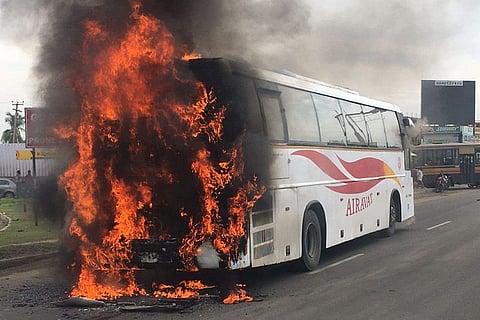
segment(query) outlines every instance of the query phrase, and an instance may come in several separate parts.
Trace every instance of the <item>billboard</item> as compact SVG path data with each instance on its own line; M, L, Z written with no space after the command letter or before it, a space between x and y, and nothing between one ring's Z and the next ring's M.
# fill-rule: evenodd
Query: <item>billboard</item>
M34 147L49 148L56 147L58 144L58 138L53 135L50 131L46 125L45 116L45 110L40 108L25 108L25 134L26 138L25 147L30 148Z
M441 125L452 124L459 126L462 125L473 125L475 122L475 81L451 80L422 80L421 97L421 108L422 118L426 118L428 123Z

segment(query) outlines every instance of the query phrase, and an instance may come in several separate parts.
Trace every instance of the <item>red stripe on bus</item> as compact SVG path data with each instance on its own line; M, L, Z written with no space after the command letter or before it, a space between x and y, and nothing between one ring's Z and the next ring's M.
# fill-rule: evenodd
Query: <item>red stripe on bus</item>
M369 157L364 158L351 162L341 159L337 154L337 157L345 170L349 173L356 179L374 178L378 176L378 179L366 181L356 181L346 176L332 160L323 154L312 150L300 150L292 153L294 155L303 156L311 161L325 173L333 179L343 183L343 185L333 186L328 186L326 187L338 193L347 194L357 194L365 192L371 189L383 180L385 179L385 175L394 175L393 170L383 161L375 158Z

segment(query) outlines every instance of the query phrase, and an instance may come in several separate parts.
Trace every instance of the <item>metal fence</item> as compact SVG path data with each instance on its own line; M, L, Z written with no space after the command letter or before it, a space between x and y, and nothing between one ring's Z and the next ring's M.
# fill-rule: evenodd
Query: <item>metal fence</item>
M23 152L26 150L32 150L25 148L25 143L10 143L8 144L0 144L0 177L9 177L11 178L15 176L17 170L21 170L21 175L24 177L28 170L32 170L33 174L33 159L23 160L17 160L17 151ZM39 159L35 159L36 175L38 177L48 176L54 174L55 174L56 164L56 160L51 158L41 158Z

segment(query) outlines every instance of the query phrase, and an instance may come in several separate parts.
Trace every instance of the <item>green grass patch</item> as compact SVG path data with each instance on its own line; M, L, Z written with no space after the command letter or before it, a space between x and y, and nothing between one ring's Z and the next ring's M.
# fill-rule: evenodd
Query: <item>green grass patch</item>
M10 218L10 225L4 231L0 231L0 248L5 246L24 243L58 239L59 227L54 225L47 219L38 216L37 225L36 224L31 199L16 199L0 198L0 213L4 214Z

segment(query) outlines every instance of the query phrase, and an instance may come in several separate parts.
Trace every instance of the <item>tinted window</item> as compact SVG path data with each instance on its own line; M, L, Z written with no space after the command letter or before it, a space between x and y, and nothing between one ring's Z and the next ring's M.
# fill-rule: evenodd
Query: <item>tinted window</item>
M319 121L321 141L328 144L345 145L345 125L342 113L338 100L333 98L319 95L313 95L314 103L317 113Z
M380 110L372 108L367 106L363 106L364 117L367 124L368 130L370 134L370 141L369 145L373 147L384 148L388 147L387 146L385 132L383 121Z
M319 143L320 139L317 119L311 95L307 92L285 87L280 87L282 105L285 110L285 115L287 122L289 140L311 142Z
M387 146L390 148L401 148L402 146L399 123L395 112L391 111L383 111L382 113L384 122L387 139Z
M266 133L270 140L279 141L286 141L283 124L282 116L281 111L281 107L278 93L260 90L259 92L259 96L265 117Z
M454 148L449 148L447 149L432 149L420 150L416 151L416 165L434 166L437 165L458 165L459 163L458 149Z
M363 112L361 105L354 103L346 101L341 100L340 103L344 113L347 139L347 145L358 146L368 146L369 140L369 135L367 129Z
M263 134L263 125L262 118L257 95L254 82L250 79L239 77L235 80L237 80L238 86L243 89L240 94L236 98L240 104L247 106L247 123L248 131L255 134Z

